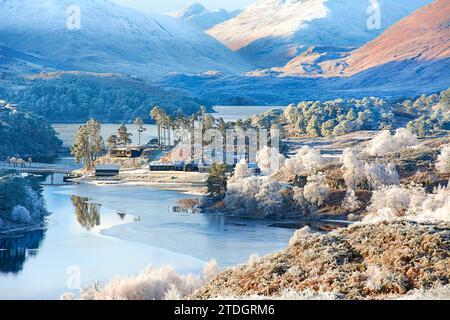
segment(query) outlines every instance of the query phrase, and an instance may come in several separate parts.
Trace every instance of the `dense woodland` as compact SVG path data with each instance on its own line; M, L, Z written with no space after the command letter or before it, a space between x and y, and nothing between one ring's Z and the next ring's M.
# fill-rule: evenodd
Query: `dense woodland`
M62 75L58 77L43 79L38 79L31 81L20 90L12 92L7 95L8 100L19 105L23 110L32 112L42 116L49 122L84 122L92 118L105 122L131 122L138 117L142 118L145 123L153 123L148 111L155 105L163 106L168 114L173 114L180 111L186 114L191 114L198 111L201 104L199 100L183 96L179 92L167 91L147 84L136 79L122 78L104 78L85 76Z
M259 127L269 127L274 124L283 125L288 135L293 136L307 135L311 137L327 137L338 136L360 130L382 130L398 128L407 125L410 130L421 137L440 129L450 130L450 89L441 93L428 96L424 95L414 100L388 102L378 98L371 97L346 100L338 99L330 101L303 101L296 105L292 104L284 111L275 109L258 115L247 121L248 125Z
M34 160L54 158L62 146L62 142L58 139L55 131L42 117L26 112L19 112L15 107L8 104L4 101L0 101L0 137L1 141L0 148L0 160L4 160L9 157L20 157L24 159L32 158Z

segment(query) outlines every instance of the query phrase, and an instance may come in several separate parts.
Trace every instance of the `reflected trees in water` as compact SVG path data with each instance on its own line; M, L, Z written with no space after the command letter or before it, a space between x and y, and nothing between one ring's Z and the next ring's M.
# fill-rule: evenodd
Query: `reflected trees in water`
M4 238L0 238L0 273L9 273L18 274L23 268L24 264L28 258L36 256L41 245L45 237L45 229L39 229L12 237Z
M101 222L100 213L100 209L101 205L90 202L90 198L76 196L72 196L71 200L75 208L75 212L78 223L88 231L98 226L100 226Z

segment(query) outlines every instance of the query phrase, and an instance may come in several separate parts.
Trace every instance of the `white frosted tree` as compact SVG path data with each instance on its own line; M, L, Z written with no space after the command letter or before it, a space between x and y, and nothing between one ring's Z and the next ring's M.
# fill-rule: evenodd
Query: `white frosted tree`
M308 177L307 182L304 188L303 194L306 200L311 203L320 207L329 196L330 192L330 188L326 181L326 177L324 173L320 172L316 174Z
M352 212L357 210L361 207L361 203L357 198L355 191L353 189L349 189L346 194L346 196L343 202L343 203L342 207L347 210L352 211Z
M399 185L400 181L399 175L394 164L389 163L388 165L383 164L379 163L365 163L365 170L366 178L371 188L374 189L387 185Z
M401 186L385 186L373 192L370 206L368 208L368 213L362 222L369 223L377 223L384 220L391 220L400 218L422 222L426 222L443 221L450 222L450 181L448 186L436 188L432 194L427 194L422 186L412 185L407 187Z
M405 128L401 128L397 130L394 136L394 138L397 144L400 148L412 147L417 145L419 143L418 138L410 129Z
M384 130L375 136L369 143L366 149L367 153L374 156L381 156L391 152L397 151L399 149L396 143L391 134L388 130Z
M293 246L299 242L303 239L307 237L311 234L311 230L309 226L305 226L305 227L295 231L294 235L291 238L289 242L289 246Z
M299 175L316 173L324 163L324 160L320 152L320 150L312 148L306 146L299 149L295 155L285 161L283 168L282 167L283 172L299 176Z
M273 174L277 173L279 169L284 165L285 157L281 154L279 152L276 148L271 148L265 145L262 149L257 152L256 159L258 165L261 170L263 174Z
M298 187L294 187L293 190L293 199L298 206L301 207L305 205L306 204L306 200L303 194L303 189Z
M437 169L439 173L445 174L449 174L450 172L450 145L448 145L443 147L440 154L437 159L436 165L436 169Z
M381 132L372 139L369 143L365 151L369 154L373 156L382 156L390 153L399 151L405 148L414 146L418 144L417 136L412 133L409 129L401 128L396 131L395 135L391 135L391 133L387 130Z
M342 166L343 177L346 184L348 188L355 189L359 187L363 186L365 179L366 181L365 163L357 157L356 153L352 149L348 148L345 149L341 158Z
M281 184L277 181L269 177L262 177L262 182L260 188L258 192L255 196L255 200L257 201L259 210L265 215L269 215L277 212L283 203L283 198L280 193L283 188Z
M236 165L233 176L227 181L230 183L234 183L244 178L246 178L252 176L252 172L249 168L248 165L244 159L243 159Z

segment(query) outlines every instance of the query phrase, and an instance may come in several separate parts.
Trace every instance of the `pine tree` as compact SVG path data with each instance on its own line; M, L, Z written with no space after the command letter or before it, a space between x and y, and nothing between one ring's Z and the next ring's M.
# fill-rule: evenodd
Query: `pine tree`
M101 135L101 123L91 118L85 125L80 126L78 130L76 135L75 144L71 148L71 154L75 157L75 161L78 163L82 162L87 170L93 169L96 160L103 152L105 148L102 136Z
M118 129L118 140L119 144L126 146L132 142L131 138L132 136L132 134L128 132L128 130L126 126L122 123Z
M111 152L111 150L116 148L117 146L118 139L117 135L111 135L107 140L106 142L108 143L108 148Z
M212 166L207 180L208 192L211 198L221 198L225 195L227 188L227 178L226 176L227 168L226 164L223 164L215 162Z
M143 127L144 123L143 119L141 117L137 117L134 122L134 123L138 128L138 142L140 146L141 144L141 134L146 131L146 128Z

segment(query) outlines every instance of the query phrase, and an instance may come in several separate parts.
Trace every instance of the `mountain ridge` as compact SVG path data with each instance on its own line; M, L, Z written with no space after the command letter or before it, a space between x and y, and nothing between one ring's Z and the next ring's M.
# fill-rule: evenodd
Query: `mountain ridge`
M241 10L226 11L225 9L209 10L206 7L199 3L194 1L179 11L169 14L178 19L186 22L202 30L206 30L211 28L218 24L233 18L237 16L241 11Z
M0 22L0 44L8 48L52 61L52 67L62 70L74 70L98 72L112 72L143 76L149 79L160 77L171 72L199 73L211 70L216 70L227 73L238 73L252 69L251 65L243 60L216 40L201 31L171 17L160 15L148 15L130 8L124 7L107 0L81 0L77 2L81 10L81 28L77 30L70 30L66 28L68 15L67 9L73 2L69 0L24 0L19 4L15 1L3 0L1 4L4 16Z
M211 35L242 56L262 68L280 67L312 46L318 46L351 47L360 46L373 39L383 32L386 28L432 0L412 0L407 2L395 0L386 0L381 3L380 29L368 29L367 22L370 16L368 12L370 2L358 0L258 0L236 17L220 24L206 31Z

